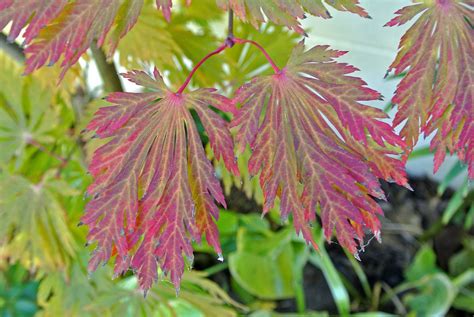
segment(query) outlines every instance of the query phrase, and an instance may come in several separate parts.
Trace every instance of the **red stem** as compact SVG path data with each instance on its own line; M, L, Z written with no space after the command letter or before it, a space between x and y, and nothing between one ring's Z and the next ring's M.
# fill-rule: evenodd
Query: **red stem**
M229 46L225 43L212 52L206 55L199 63L195 65L191 72L189 74L185 81L182 85L177 92L177 94L181 94L182 93L189 83L192 77L199 67L208 59L214 55L218 54L227 48Z
M262 52L275 72L279 74L280 70L264 48L261 45L254 41L245 39L235 38L231 35L226 39L225 43L220 46L215 50L208 54L200 61L196 64L187 77L185 81L178 90L175 94L181 94L185 89L188 85L193 76L199 67L208 59L213 56L218 54L227 48L231 48L235 44L243 44L248 43L255 46Z
M233 41L236 43L241 44L248 43L253 45L257 47L264 55L272 67L276 74L280 72L280 70L272 59L266 51L261 45L256 42L252 40L243 39L237 38L233 38Z

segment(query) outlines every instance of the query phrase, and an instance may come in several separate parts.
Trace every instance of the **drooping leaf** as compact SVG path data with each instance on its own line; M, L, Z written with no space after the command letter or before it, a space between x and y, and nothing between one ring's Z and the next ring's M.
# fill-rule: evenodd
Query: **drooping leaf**
M377 216L383 212L371 197L385 198L377 177L392 180L407 186L402 163L388 155L397 154L393 149L405 145L388 124L378 120L386 117L383 111L361 104L360 101L373 100L380 98L379 93L365 86L365 81L348 75L358 69L343 63L338 63L334 60L346 52L331 50L326 46L317 46L305 52L303 42L294 49L286 67L274 75L257 77L236 92L235 102L243 105L230 125L236 129L236 141L241 151L249 144L253 152L248 164L251 175L260 174L260 181L265 197L264 214L272 207L277 195L280 199L281 216L285 218L292 214L296 231L316 247L309 225L319 210L326 238L330 238L334 228L339 242L353 253L357 253L356 238L362 243L365 228L371 230L377 237L380 233L380 224Z
M76 245L73 237L68 227L65 211L58 199L57 195L73 195L77 193L63 182L54 178L52 173L47 173L39 183L33 183L21 176L0 174L0 216L2 220L0 224L0 260L13 262L20 261L22 265L33 270L40 268L46 271L52 271L65 268L74 254ZM61 187L61 192L57 191Z
M359 0L323 0L318 0L314 1L302 0L289 1L285 0L265 0L261 1L249 0L216 0L218 5L225 10L232 9L237 16L242 20L250 23L257 28L261 22L265 22L265 16L269 20L276 24L285 25L289 28L299 33L305 34L298 20L305 18L305 11L313 15L325 18L330 18L331 16L327 9L326 4L340 11L348 11L364 17L368 17L367 12L359 6Z
M451 153L457 152L459 158L467 164L470 177L474 179L474 118L473 87L474 69L473 13L471 0L439 0L427 1L417 0L414 5L403 8L396 12L397 16L387 23L387 26L402 25L418 17L402 38L400 42L398 55L388 70L393 70L396 76L406 71L406 75L399 84L392 102L398 106L398 111L394 121L394 126L402 126L401 134L406 141L409 150L413 149L422 130L426 136L434 133L430 148L435 151L434 168L435 172L444 160L447 150Z
M229 169L237 173L233 152L233 142L225 121L207 106L211 105L226 112L232 109L228 99L218 94L212 89L201 89L185 94L176 94L167 89L157 70L152 76L138 70L123 75L131 81L154 91L150 93L113 93L107 99L113 106L100 109L88 126L88 130L95 130L100 138L112 138L109 142L95 151L89 170L96 180L87 190L93 198L88 204L82 221L91 227L88 237L90 242L98 242L88 267L93 271L99 263L107 261L111 256L117 254L115 272L120 273L131 267L136 270L141 288L147 290L157 278L157 267L168 273L172 282L178 288L185 264L183 256L192 258L193 252L190 240L200 241L203 234L217 253L221 253L215 221L218 216L218 209L214 200L225 207L224 196L211 164L206 156L195 124L190 112L191 108L195 110L204 126L215 156L222 159Z
M145 0L83 0L79 1L55 0L1 0L0 5L0 30L4 29L12 21L12 26L9 33L9 39L13 40L19 36L22 29L27 27L23 36L26 47L25 52L27 57L25 73L30 73L46 64L53 65L62 58L63 77L66 70L76 63L83 53L96 41L98 46L102 46L107 41L109 49L108 54L112 55L120 40L135 25ZM158 0L157 5L164 10L166 17L169 7Z

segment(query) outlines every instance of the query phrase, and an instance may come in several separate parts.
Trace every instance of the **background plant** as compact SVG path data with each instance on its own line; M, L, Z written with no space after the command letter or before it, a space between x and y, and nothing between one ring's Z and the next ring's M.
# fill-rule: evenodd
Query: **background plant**
M296 44L297 35L267 24L257 30L239 22L226 42L212 31L212 25L222 23L225 13L216 9L202 10L201 3L179 8L169 24L163 20L150 1L66 2L32 2L6 1L0 4L0 26L15 21L9 33L13 40L27 24L25 36L27 72L62 59L60 67L42 68L27 77L20 77L23 52L9 45L9 55L2 55L2 104L0 122L2 129L1 210L3 218L1 260L27 269L27 280L40 280L37 298L44 315L126 312L116 302L123 302L129 314L159 312L165 315L173 311L184 314L191 311L214 312L222 305L222 314L235 314L234 309L247 310L203 277L223 270L231 275L231 288L245 304L254 310L269 309L264 303L295 296L298 311L303 312L307 309L300 280L308 261L324 272L341 314L351 312L350 299L375 303L380 293L365 281L361 267L348 256L368 298L361 298L335 269L325 252L319 228L310 228L305 223L321 213L326 238L331 238L334 222L339 242L355 253L366 244L361 240L357 246L354 236L364 236L363 225L378 236L379 224L374 214L382 212L369 196L384 197L375 176L407 185L402 162L391 157L405 147L387 125L375 119L385 117L382 113L362 106L357 101L381 97L356 78L347 75L355 69L330 59L343 54L320 46L304 53L302 43L295 48L288 67L283 68L292 50L289 42ZM154 226L146 224L146 213L138 217L138 230L121 230L121 225L92 215L98 208L93 201L85 218L80 219L85 203L81 196L92 179L85 173L93 151L100 142L89 141L90 135L80 133L98 107L108 105L97 98L102 92L88 91L86 77L90 61L95 61L104 81L104 93L124 89L110 60L116 49L119 64L130 68L150 61L161 70L167 89L156 70L151 77L144 72L129 73L128 77L147 88L139 95L116 93L107 97L117 107L130 108L130 98L140 97L144 107L153 105L167 109L174 102L169 92L185 92L189 71L194 75L189 87L218 87L228 98L242 85L232 100L207 90L197 90L188 101L195 110L182 117L187 133L174 126L177 140L195 131L188 150L203 158L199 137L207 147L208 157L215 159L217 177L222 178L228 193L232 184L241 188L267 211L269 222L237 219L225 224L216 222L221 232L227 230L231 237L219 246L212 218L219 212L211 197L199 196L205 186L223 204L223 197L209 162L201 179L198 167L188 179L183 173L194 160L182 160L181 177L176 184L189 181L193 202L167 212L191 219L197 214L199 231L207 234L207 241L193 249L212 254L209 245L229 261L208 268L209 273L186 274L179 283L185 265L179 251L182 246L191 257L190 244L185 237L171 257L167 247L159 255L159 266L170 274L175 286L181 285L181 298L175 299L173 290L160 285L151 289L147 301L136 293L137 281L130 273L111 283L108 269L100 270L87 280L84 251L80 245L86 241L84 228L74 226L81 221L94 227L87 240L99 240L99 247L90 268L112 255L119 254L114 276L131 266L137 269L141 288L148 289L155 278L164 272L156 267L153 250L137 251L134 244ZM443 84L457 82L451 76L465 77L440 67L432 99L436 102L436 125L440 127L447 122L458 127L447 145L434 144L439 149L458 150L462 161L471 162L469 102L446 105L449 98L469 100L470 82L459 82L455 87ZM446 9L458 18L455 29L466 53L472 49L468 24L472 12L461 2L449 1L418 4L403 11L389 24L395 24L409 17L414 8L426 10L420 19L440 22ZM329 17L325 5L368 16L354 1L333 2L307 7L298 4L289 12L281 2L262 2L262 9L270 20L302 34L298 21L305 9L318 16ZM437 310L443 312L468 290L470 272L460 276L457 270L453 282L443 275L422 279L407 276L407 288L419 288L421 293L433 285L455 285L447 303ZM315 115L310 125L293 111L282 131L278 120L272 119L271 114L288 100L304 106L302 115L313 109L307 105L319 102L318 108L336 129L337 134ZM453 198L435 232L452 221L463 222L467 230L472 224L472 207L463 212L470 205L467 184ZM252 118L246 111L258 110L258 100L278 100L262 103L263 115L271 120L266 129L287 136L279 149L271 138L254 141L257 146L245 147L256 134L250 120L260 120L258 111ZM88 127L103 137L120 135L123 113L102 109ZM91 195L108 193L119 208L117 190L127 189L113 178L113 190L104 186L100 149L90 169L97 182L88 190ZM319 242L320 254L313 254L293 232L277 225L279 210L290 219L308 241ZM215 139L221 136L232 113L234 117L233 125L242 132L237 139L242 152L235 163L229 139ZM246 12L231 1L217 3L224 9L234 9L237 16L257 27L261 18L248 2ZM286 89L278 89L278 82L268 83L282 74L290 76L296 86L303 83L318 93L299 90L297 99ZM264 164L260 177L251 178L259 169L259 157L272 152L282 165ZM193 68L207 53L208 45L214 45L221 56L207 60L205 65L194 73ZM448 35L439 32L429 45L445 47ZM198 238L189 219L188 228L170 229L170 233L184 232ZM407 109L400 100L406 85L403 80L394 101L402 109ZM260 268L261 283L254 280L248 262ZM463 53L455 70L471 71ZM168 2L157 2L167 20L171 17ZM417 75L418 54L404 81ZM147 118L145 110L134 132L143 129L152 138L144 124ZM424 298L406 299L415 312ZM450 180L461 168L461 163L440 187L440 196ZM265 54L249 47L249 40L262 44ZM76 286L84 288L82 301L72 291ZM322 195L336 198L338 206L330 206ZM130 187L141 168L124 180ZM300 209L300 205L313 206L316 200L322 209ZM187 194L182 188L169 193L169 197ZM227 113L204 110L208 103ZM130 147L123 143L123 151L133 151L134 140L130 139ZM88 32L70 32L79 24ZM165 144L167 129L157 132ZM399 59L403 60L403 47L410 48L406 36ZM432 63L424 68L434 72L438 64ZM421 113L429 112L431 101L427 101ZM253 75L267 76L246 84ZM296 129L297 123L317 130ZM450 90L463 88L464 97ZM63 77L59 86L50 78ZM262 248L254 248L254 241L262 241ZM274 207L272 201L276 193L280 198ZM167 184L156 186L159 194ZM236 103L243 107L238 112L233 108ZM319 138L302 137L309 132ZM403 65L397 67L397 73L405 71ZM434 125L429 123L423 129L429 131ZM212 8L215 4L210 0L205 7ZM142 41L152 33L154 40ZM137 192L146 197L142 186ZM99 12L107 18L94 18ZM83 56L85 63L75 64ZM116 161L108 161L109 170ZM156 156L146 156L151 163ZM351 212L344 215L342 206ZM309 82L311 75L319 80ZM443 155L437 154L438 165ZM90 56L83 55L91 47ZM152 248L156 237L150 238ZM132 118L136 113L124 113ZM345 97L343 91L353 92ZM451 130L443 126L439 131ZM323 165L332 160L332 166Z

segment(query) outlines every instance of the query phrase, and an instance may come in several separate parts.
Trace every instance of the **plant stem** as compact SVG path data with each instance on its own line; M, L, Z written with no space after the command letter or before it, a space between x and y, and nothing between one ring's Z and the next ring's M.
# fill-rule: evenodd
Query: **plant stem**
M187 86L189 83L192 77L199 67L208 59L214 55L217 55L228 47L229 46L225 43L220 46L215 50L208 54L199 62L194 67L188 76L185 81L176 93L181 94Z
M280 70L272 59L266 51L261 45L254 41L245 39L235 38L233 32L233 10L230 9L228 12L228 35L224 43L215 50L206 55L204 58L195 65L187 77L185 81L177 91L176 94L181 94L185 89L188 85L198 68L208 59L213 56L218 54L227 48L233 47L235 43L242 44L248 43L255 46L262 52L275 72L279 74Z
M228 14L228 39L232 39L234 38L233 29L233 10L231 9L229 9Z
M116 68L114 62L108 62L106 57L103 51L94 43L90 48L95 62L99 71L99 73L103 81L104 85L104 92L108 93L116 91L124 91Z
M275 73L279 73L281 71L280 70L272 59L266 51L261 45L256 42L252 40L243 39L237 38L233 38L233 40L235 43L242 44L247 43L251 44L255 46L263 53L267 60L270 64L275 72Z

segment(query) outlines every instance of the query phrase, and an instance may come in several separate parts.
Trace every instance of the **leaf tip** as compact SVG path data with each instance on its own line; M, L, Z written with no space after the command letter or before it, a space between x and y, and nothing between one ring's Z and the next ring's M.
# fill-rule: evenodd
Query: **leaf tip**
M381 233L380 230L376 230L374 233L374 236L378 242L378 243L382 243Z

